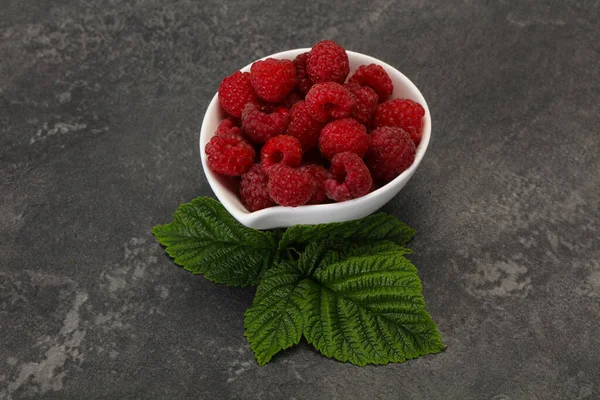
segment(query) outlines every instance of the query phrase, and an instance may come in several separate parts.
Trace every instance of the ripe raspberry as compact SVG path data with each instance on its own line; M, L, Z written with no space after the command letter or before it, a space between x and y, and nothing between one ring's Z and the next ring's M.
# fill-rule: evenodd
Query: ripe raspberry
M374 124L376 128L384 126L393 126L401 128L409 134L417 147L422 139L422 120L425 114L424 108L418 103L409 99L394 99L380 104L375 113L374 120Z
M282 106L270 113L264 108L260 108L256 105L251 103L247 105L242 114L242 126L248 137L255 142L260 143L266 142L270 138L281 134L287 129L290 119L289 111Z
M299 170L307 171L311 174L315 182L315 191L313 195L307 204L320 204L324 203L327 199L327 197L324 186L324 182L328 176L328 171L323 166L314 164L308 164L300 167Z
M232 117L227 117L220 122L217 129L216 134L217 135L234 134L243 137L243 133L242 129L238 126L238 122Z
M360 123L364 125L370 125L373 116L378 104L378 95L373 89L367 86L361 86L355 83L344 84L353 96L355 100L355 107L352 116L355 119Z
M361 159L366 153L369 146L369 140L365 126L362 125L354 119L349 118L329 122L322 130L319 139L319 147L323 156L331 160L337 153L350 152L357 154Z
M252 64L250 73L251 83L257 95L262 99L268 102L276 103L283 100L292 90L296 85L297 81L296 76L296 71L293 63L289 60L279 60L268 58L264 60L257 61Z
M290 111L291 120L287 129L286 134L294 137L298 139L302 145L303 150L307 150L317 145L321 129L323 128L325 124L312 118L308 111L305 101L301 101L293 105Z
M276 164L282 163L292 167L296 167L300 166L302 159L302 147L300 141L294 137L286 135L279 135L268 140L261 149L261 158L263 167L266 169Z
M292 108L294 104L298 103L299 101L303 101L303 95L301 95L296 91L292 91L281 103L281 105L288 109Z
M270 114L274 112L278 109L284 106L280 104L273 103L269 103L262 101L259 98L259 102L257 103L256 104L259 110L263 112L263 113Z
M215 172L231 176L238 176L244 174L252 166L255 155L255 150L247 141L240 136L232 134L223 134L225 135L213 136L205 148L205 152L208 156L208 166Z
M218 96L220 104L225 111L236 118L240 118L243 110L247 103L256 103L258 98L250 82L250 73L237 71L230 76L225 78L224 78L220 84L218 91Z
M313 118L322 122L326 122L331 119L338 119L350 117L355 107L355 100L349 91L343 86L334 82L327 82L325 83L315 84L308 93L305 99L308 111Z
M249 171L242 175L240 183L240 196L243 203L247 209L251 212L270 207L275 205L274 201L270 198L267 187L268 181L268 176L261 164L254 164Z
M344 83L349 72L349 61L348 56L344 48L335 42L330 40L323 40L314 45L308 54L306 62L306 68L308 75L313 83L331 82Z
M312 197L316 189L316 184L311 174L307 171L293 168L284 164L278 164L271 167L268 172L269 176L268 189L269 194L276 203L283 206L294 207L306 204Z
M373 178L386 182L394 179L410 166L414 161L416 151L415 146L408 133L397 127L380 127L371 132L369 136L370 146L366 156L365 161L372 174Z
M360 157L353 153L346 152L336 154L332 160L329 172L328 179L324 181L324 186L328 197L336 201L344 201L349 200L363 196L368 193L372 185L372 179L369 170Z
M298 55L293 61L296 70L297 82L296 89L305 95L309 91L313 84L313 83L308 76L306 69L306 61L308 56L308 52L306 52Z
M363 65L358 68L348 80L349 83L356 83L362 86L368 86L375 90L381 102L385 101L393 94L393 83L384 68L376 64L370 64L368 65Z

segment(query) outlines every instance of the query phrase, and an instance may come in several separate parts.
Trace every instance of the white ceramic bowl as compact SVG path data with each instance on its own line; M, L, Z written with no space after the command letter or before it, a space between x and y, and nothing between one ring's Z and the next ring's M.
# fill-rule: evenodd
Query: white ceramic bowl
M224 118L224 114L219 104L217 93L213 98L207 109L202 124L199 142L202 165L208 181L217 198L236 220L248 227L259 229L268 229L292 226L298 224L315 224L344 221L358 219L371 214L391 200L406 184L415 172L424 156L430 140L431 132L431 121L430 114L426 101L416 86L403 74L391 66L375 58L347 50L350 64L350 75L361 65L373 63L379 64L386 70L394 85L394 91L391 98L408 98L420 103L425 109L422 140L417 149L415 160L411 166L395 179L379 189L359 198L344 202L327 204L299 206L294 208L277 206L253 212L247 210L229 184L227 180L210 170L204 148L215 132L220 121ZM309 47L274 54L263 58L294 59L298 54L309 51ZM244 72L250 71L251 64L240 70Z

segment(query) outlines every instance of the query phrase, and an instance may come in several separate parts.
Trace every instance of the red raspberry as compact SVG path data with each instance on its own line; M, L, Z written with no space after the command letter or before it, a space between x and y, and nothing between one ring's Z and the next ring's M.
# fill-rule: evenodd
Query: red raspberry
M259 110L263 112L263 113L270 114L274 112L281 107L288 108L283 105L278 103L269 103L258 100L260 101L256 104Z
M308 76L306 69L306 61L308 56L308 52L306 52L298 55L293 61L296 70L297 82L296 88L305 95L309 91L313 84L313 83Z
M218 91L218 96L220 104L225 111L236 118L240 118L243 110L247 103L256 103L258 98L250 82L250 73L237 71L230 76L225 78L224 78L220 84Z
M289 111L284 107L280 107L269 113L267 108L260 108L256 105L251 103L247 105L242 114L242 126L248 137L256 143L265 143L270 138L281 134L287 129L290 119Z
M417 147L422 139L422 120L425 114L424 108L418 103L409 99L393 99L379 105L376 111L374 119L374 124L376 128L384 126L393 126L401 128L409 134Z
M306 204L312 197L316 189L316 184L311 174L307 171L293 168L284 164L278 164L271 167L268 172L269 176L268 188L269 194L276 203L283 206L294 207Z
M370 125L373 116L378 104L378 95L373 89L367 86L361 86L355 83L347 83L345 86L353 96L355 100L355 107L352 116L354 118L360 123L364 125Z
M361 65L358 68L348 80L349 83L356 83L362 86L368 86L375 90L381 102L385 101L393 94L393 83L384 68L377 64Z
M319 139L319 148L324 157L331 160L337 153L350 152L357 154L361 159L366 153L369 146L369 140L365 126L362 125L354 119L349 118L329 122L322 130Z
M397 127L381 127L372 131L369 136L370 146L366 156L365 161L372 174L373 178L381 180L386 182L394 179L409 167L414 161L416 151L415 146L408 133Z
M308 75L313 83L331 82L344 83L349 72L349 61L348 56L344 48L335 42L330 40L323 40L314 45L308 54L306 62L306 68Z
M283 100L292 90L296 85L297 81L296 76L296 71L293 63L289 60L279 60L268 58L265 60L260 60L253 63L250 70L251 83L257 95L262 99L268 102L276 103Z
M323 166L314 164L300 166L299 170L307 171L311 174L315 182L316 189L313 195L307 204L321 204L326 201L327 197L324 186L324 182L328 176L328 171Z
M282 163L292 167L296 167L300 166L302 159L302 147L300 141L294 137L286 135L279 135L268 140L261 149L261 158L263 167L266 169L276 164Z
M325 83L315 84L308 93L305 99L308 111L313 118L322 122L326 122L331 119L338 119L350 117L355 107L355 101L351 93L343 86L334 82L327 82Z
M328 179L324 181L324 186L328 197L336 201L344 201L349 200L363 196L368 193L372 186L372 179L369 170L361 158L356 154L348 152L336 154L332 160L329 172Z
M304 95L300 95L297 91L292 91L281 103L281 105L289 109L293 107L293 105L303 100Z
M244 174L252 166L255 155L255 150L247 141L240 136L232 134L223 134L225 135L213 136L205 148L205 152L208 156L208 164L211 170L218 173L231 176L238 176Z
M240 183L240 196L243 203L247 209L251 212L270 207L275 205L274 201L270 198L267 187L268 181L268 176L261 164L254 164L249 171L242 175Z
M238 122L232 117L227 117L219 123L216 133L216 135L233 134L243 137L243 133L242 129L238 126Z
M301 143L304 150L317 146L321 129L323 128L325 124L312 118L308 111L305 101L301 101L293 105L290 111L291 120L287 129L286 134L297 138Z

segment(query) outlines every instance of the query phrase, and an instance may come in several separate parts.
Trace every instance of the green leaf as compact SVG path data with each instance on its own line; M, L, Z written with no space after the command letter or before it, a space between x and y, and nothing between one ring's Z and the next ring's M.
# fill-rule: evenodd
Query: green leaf
M312 271L315 271L321 265L327 265L345 260L346 259L352 257L376 255L383 256L401 256L407 254L411 254L412 250L406 247L398 245L389 241L382 241L380 242L361 244L356 243L344 248L333 249L326 253L320 260L320 265L314 266ZM306 251L310 250L308 245Z
M195 274L202 274L207 278L217 283L239 286L245 286L259 283L261 274L272 264L277 247L275 234L248 228L242 225L232 217L218 201L205 197L198 197L190 203L182 204L173 216L173 222L154 227L153 233L160 243L166 247L166 251L178 265Z
M296 225L286 230L281 239L279 246L280 252L289 247L301 247L311 242L333 239L343 243L347 246L351 243L371 243L379 241L388 241L404 247L416 232L414 230L394 217L383 213L380 213L357 220L338 223L334 223L315 225Z
M245 334L260 366L270 361L273 355L298 343L301 337L304 327L303 312L301 308L303 303L303 286L299 286L304 277L290 262L281 262L266 272L258 287L252 306L246 311L244 320Z
M405 257L394 254L352 257L320 267L309 281L305 281L304 314L305 322L304 335L320 352L329 357L362 366L369 364L386 364L390 362L401 362L424 355L438 352L444 349L440 335L429 314L425 311L421 285L416 269Z
M330 240L321 240L321 241L309 243L301 254L298 260L298 268L305 276L310 277L319 266L324 258L333 258L341 252L341 248Z
M344 244L344 241L332 240L324 240L317 242L311 242L305 248L298 261L298 269L307 276L312 276L315 271L322 265L327 265L344 260L350 257L377 255L385 256L390 255L399 256L412 253L410 249L396 244L390 241L384 241L364 244L354 243Z

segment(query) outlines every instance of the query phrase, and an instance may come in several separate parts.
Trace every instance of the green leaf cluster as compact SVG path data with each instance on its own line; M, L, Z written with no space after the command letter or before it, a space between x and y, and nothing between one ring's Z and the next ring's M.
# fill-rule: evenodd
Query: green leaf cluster
M179 207L170 224L155 227L153 233L176 263L193 273L203 275L214 282L237 286L258 285L253 303L244 316L245 334L259 364L264 366L277 353L298 343L303 337L325 356L359 365L397 363L445 349L432 318L425 310L421 284L416 268L404 255L412 253L406 246L416 231L390 215L378 214L354 221L317 225L296 225L282 233L258 231L241 225L215 200L203 196Z

